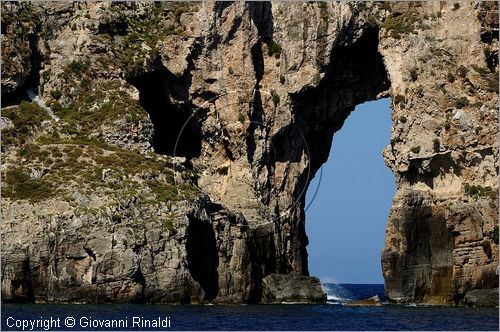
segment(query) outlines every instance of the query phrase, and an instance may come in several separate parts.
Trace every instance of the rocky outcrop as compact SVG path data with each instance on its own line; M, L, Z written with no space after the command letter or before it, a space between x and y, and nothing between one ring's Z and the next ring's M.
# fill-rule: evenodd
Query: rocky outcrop
M4 300L48 301L199 302L234 303L263 301L264 279L271 274L308 276L305 228L304 195L315 172L327 160L332 138L358 103L388 96L392 97L393 121L390 144L383 153L387 164L396 176L397 189L388 223L382 261L387 296L390 301L444 304L460 303L468 291L498 287L498 24L496 3L395 2L324 2L310 3L250 2L158 3L144 2L62 3L43 4L2 3L3 12L18 20L2 20L2 44L13 45L24 28L30 27L30 48L2 50L2 90L9 94L23 90L30 75L38 88L39 102L50 107L58 121L35 103L23 103L2 113L2 150L2 216L2 294Z
M491 307L495 306L498 307L498 302L499 297L498 288L494 289L478 289L469 291L465 296L464 300L466 305L474 307Z
M263 278L262 282L263 286L262 293L262 303L304 303L325 302L327 298L326 292L324 291L318 278L314 277L301 276L293 274L275 274L274 273Z
M353 300L346 303L345 305L350 306L381 306L382 304L378 295L375 295L375 296L365 299L357 300Z

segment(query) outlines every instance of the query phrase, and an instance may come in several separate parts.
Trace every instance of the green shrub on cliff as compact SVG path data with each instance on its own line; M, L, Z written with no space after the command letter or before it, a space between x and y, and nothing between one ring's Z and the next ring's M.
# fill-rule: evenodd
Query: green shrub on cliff
M11 169L7 172L5 178L9 179L8 183L4 186L5 196L15 199L27 199L35 201L54 196L66 196L66 200L71 200L71 193L75 190L73 185L77 185L80 193L106 192L106 195L119 199L137 197L148 188L151 195L147 202L168 203L172 201L184 200L193 201L198 197L198 190L192 183L191 176L182 176L182 180L178 185L174 180L174 173L166 166L164 161L149 156L145 156L136 151L123 149L109 145L96 139L69 139L56 135L50 134L38 140L38 144L26 144L20 149L19 154L21 161L19 167ZM44 167L49 171L40 179L31 180L27 174L35 165ZM58 188L57 192L52 188Z
M470 196L473 196L479 193L478 186L472 185L472 186L467 183L465 183L464 186L465 193Z
M277 105L278 105L280 101L280 97L279 96L275 90L271 90L270 92L274 106L277 107Z
M464 107L469 105L469 101L467 97L461 97L455 100L455 107L459 109L463 108Z
M461 65L458 69L457 71L458 75L458 76L462 77L466 77L466 76L468 72L468 70L465 66Z
M26 199L34 202L49 198L54 195L55 191L52 185L48 182L42 179L31 179L29 175L21 168L16 167L6 171L4 179L5 179L5 183L2 192L3 197L10 198L16 200Z
M414 146L410 149L412 153L417 154L420 152L421 148L420 146Z
M484 77L485 76L487 76L490 72L488 68L480 66L473 64L472 67L477 73Z
M62 95L61 91L56 89L57 90L52 90L50 93L51 97L56 100L60 99L61 95Z
M280 56L282 49L281 45L273 40L272 40L267 43L268 49L268 54L269 56L273 56L274 55L277 59Z
M138 101L134 100L124 91L117 91L112 82L107 85L101 85L100 90L96 90L83 94L77 96L76 100L66 107L60 107L60 105L54 108L55 103L52 104L54 113L62 119L65 124L61 126L61 131L66 134L71 135L76 135L76 138L86 138L103 124L108 124L121 118L129 119L136 122L147 117L147 113L141 108ZM102 104L102 100L108 101Z
M173 218L172 216L168 216L163 222L163 229L169 232L173 232L174 231Z
M369 26L372 27L378 27L380 23L376 16L372 15L369 15L368 19L367 20Z
M128 27L131 32L124 36L120 43L116 45L115 53L122 64L123 71L126 78L133 78L141 73L145 59L149 58L153 59L158 56L156 46L158 42L167 36L175 34L180 35L185 33L184 28L180 22L180 18L182 14L190 11L191 4L183 2L169 3L168 7L174 19L172 23L168 25L162 24L164 13L164 9L161 3L152 7L152 11L147 19L134 17L126 18ZM142 44L146 44L149 48L144 48Z
M447 79L449 83L453 83L455 80L455 76L450 72L448 72L447 77Z
M50 107L52 111L56 114L60 114L63 110L63 109L60 103L56 101L54 101L51 105Z
M33 102L22 101L20 105L16 108L14 107L2 110L2 116L11 120L14 127L2 130L2 151L4 151L4 147L12 145L18 145L16 146L23 145L36 128L40 126L43 121L49 119L49 117L46 112Z
M400 95L396 95L394 98L394 103L397 104L401 104L406 102L404 101L406 101L404 96Z
M408 33L412 33L415 31L414 27L414 23L418 20L418 16L416 12L410 11L399 15L391 14L385 19L381 26L382 28L387 30L390 34L390 36L396 39L399 39L401 34Z
M438 138L434 138L433 143L433 148L435 152L436 150L436 152L440 150L440 140Z
M68 64L65 70L66 73L71 73L75 74L79 76L89 68L89 63L87 62L76 60L74 60Z
M414 82L418 79L418 68L414 67L410 69L410 72L409 70L411 80Z
M496 194L490 186L485 187L478 185L471 185L465 182L464 186L464 190L466 195L470 196L485 197L491 197L495 198Z

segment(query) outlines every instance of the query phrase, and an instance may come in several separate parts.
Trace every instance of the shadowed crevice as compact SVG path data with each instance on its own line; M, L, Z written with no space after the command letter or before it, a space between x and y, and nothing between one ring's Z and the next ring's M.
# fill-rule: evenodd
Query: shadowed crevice
M218 269L219 261L215 233L212 226L209 222L198 219L192 216L188 216L189 220L189 224L187 232L187 240L186 244L188 267L190 273L194 280L199 283L205 294L205 300L210 302L216 298L219 289L218 282Z

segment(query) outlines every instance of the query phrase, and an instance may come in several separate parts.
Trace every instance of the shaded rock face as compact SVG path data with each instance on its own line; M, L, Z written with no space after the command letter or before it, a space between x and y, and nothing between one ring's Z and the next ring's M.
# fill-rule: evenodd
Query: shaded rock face
M2 119L3 152L2 297L5 301L88 302L199 302L232 303L265 301L273 293L270 274L308 276L304 208L304 194L317 169L327 160L333 136L357 104L387 96L392 97L393 121L390 144L384 151L385 161L395 175L398 188L388 222L382 264L389 301L445 304L460 303L468 291L498 287L498 4L408 3L255 3L58 3L44 4L2 4L2 10L20 21L2 19L2 45L18 45L2 51L2 75L2 90L8 96L21 91L29 75L38 77L38 94L60 120L54 121L35 105L21 104ZM24 28L30 27L33 47L18 48L26 43ZM38 117L22 122L26 110Z

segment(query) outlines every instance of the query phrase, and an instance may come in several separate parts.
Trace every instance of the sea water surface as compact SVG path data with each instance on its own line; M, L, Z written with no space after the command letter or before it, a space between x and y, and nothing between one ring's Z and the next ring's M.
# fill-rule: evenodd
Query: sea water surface
M78 330L257 330L456 330L491 330L498 331L499 325L498 308L439 307L388 305L368 307L351 307L343 305L344 301L367 298L377 294L384 301L383 285L324 284L329 300L327 304L300 305L296 304L223 306L215 305L142 305L137 304L63 305L45 304L27 305L2 304L2 330L20 330L11 325L29 321L53 319L50 329L71 331ZM122 326L113 328L106 328L105 322L121 320ZM158 328L151 327L158 321L171 324L170 327ZM38 327L33 330L44 330L43 324ZM149 327L141 327L137 324L149 324ZM70 328L64 324L75 325ZM59 317L59 325L56 324Z

